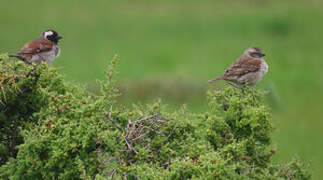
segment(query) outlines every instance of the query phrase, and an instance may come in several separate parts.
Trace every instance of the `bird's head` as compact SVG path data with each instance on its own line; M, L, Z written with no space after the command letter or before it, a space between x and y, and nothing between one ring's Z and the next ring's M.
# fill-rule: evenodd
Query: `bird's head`
M249 48L245 50L244 55L249 56L247 57L257 58L261 58L265 56L265 55L259 47L249 47Z
M42 35L43 38L55 43L56 45L61 38L62 40L62 36L58 35L58 33L56 31L52 30L47 30L43 32Z

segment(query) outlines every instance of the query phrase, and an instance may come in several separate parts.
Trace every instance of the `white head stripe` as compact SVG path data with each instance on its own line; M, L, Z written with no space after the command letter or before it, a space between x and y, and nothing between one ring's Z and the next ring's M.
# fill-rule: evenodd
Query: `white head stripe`
M44 34L45 37L53 35L53 32L51 31L46 31Z

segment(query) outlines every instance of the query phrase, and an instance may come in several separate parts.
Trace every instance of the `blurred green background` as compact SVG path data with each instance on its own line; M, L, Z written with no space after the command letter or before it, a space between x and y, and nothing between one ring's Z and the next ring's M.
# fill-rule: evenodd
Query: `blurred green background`
M172 108L185 103L191 111L202 112L206 109L206 89L223 87L226 83L220 82L210 86L207 81L223 72L249 46L256 45L264 49L269 67L269 72L256 87L267 90L267 104L272 107L275 128L273 143L277 150L275 161L286 161L297 155L303 160L312 163L313 179L323 179L323 75L322 71L323 43L323 2L319 0L216 0L165 0L161 1L147 0L100 0L96 1L64 0L47 1L41 0L0 0L0 53L13 53L20 49L25 42L37 38L44 29L56 29L63 37L61 44L61 56L52 64L72 82L84 84L93 92L99 92L95 79L103 79L108 62L117 53L120 58L117 79L124 94L120 101L126 105L138 102L149 102L159 97Z

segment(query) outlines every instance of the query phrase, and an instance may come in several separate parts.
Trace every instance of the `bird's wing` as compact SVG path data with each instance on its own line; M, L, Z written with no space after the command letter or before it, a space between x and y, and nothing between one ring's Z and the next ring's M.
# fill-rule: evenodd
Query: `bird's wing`
M262 61L259 59L254 59L242 57L239 58L239 59L226 70L225 75L227 77L233 76L237 76L239 77L248 73L258 71L260 68Z
M54 45L51 41L43 39L39 39L30 42L24 45L22 49L20 50L18 54L22 54L24 55L31 56L36 53L39 53L48 51L52 50L52 49Z

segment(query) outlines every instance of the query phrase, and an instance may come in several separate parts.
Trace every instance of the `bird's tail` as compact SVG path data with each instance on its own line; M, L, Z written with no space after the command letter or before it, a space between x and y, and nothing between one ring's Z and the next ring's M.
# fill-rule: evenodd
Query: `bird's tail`
M216 81L225 79L224 78L224 76L221 76L217 77L213 79L208 81L210 83L214 83Z
M7 56L12 57L14 57L20 59L24 59L21 55L17 54L10 54Z
M7 56L17 58L23 61L28 64L30 64L30 63L26 57L25 59L25 57L18 54L10 54Z

